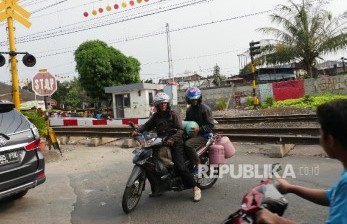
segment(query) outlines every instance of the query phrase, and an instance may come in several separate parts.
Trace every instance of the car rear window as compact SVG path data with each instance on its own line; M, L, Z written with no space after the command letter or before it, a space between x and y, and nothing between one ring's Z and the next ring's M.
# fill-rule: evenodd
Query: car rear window
M30 124L28 120L19 112L15 110L9 106L5 105L0 105L0 133L8 135L14 133L30 129Z

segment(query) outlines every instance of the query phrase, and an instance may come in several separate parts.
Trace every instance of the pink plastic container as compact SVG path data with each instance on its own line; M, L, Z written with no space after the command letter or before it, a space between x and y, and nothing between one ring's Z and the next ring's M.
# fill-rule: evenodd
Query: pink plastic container
M209 147L209 156L210 164L225 164L225 158L224 147L221 145L214 144Z
M215 144L220 145L222 145L224 148L225 158L227 159L231 157L235 154L236 151L235 148L232 143L228 137L222 136L224 137L219 138L215 143Z

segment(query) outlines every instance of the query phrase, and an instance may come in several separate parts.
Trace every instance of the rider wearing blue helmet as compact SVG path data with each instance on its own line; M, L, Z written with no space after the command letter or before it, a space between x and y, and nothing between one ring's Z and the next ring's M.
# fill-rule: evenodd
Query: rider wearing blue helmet
M195 121L200 127L193 127L191 131L193 137L189 139L185 142L185 147L187 155L192 163L196 165L200 163L199 158L195 151L195 147L196 148L203 144L206 144L208 140L207 136L211 133L214 126L214 120L212 116L212 111L210 107L202 103L202 94L200 89L196 87L192 87L186 90L185 97L186 101L190 106L186 112L186 116L185 121Z

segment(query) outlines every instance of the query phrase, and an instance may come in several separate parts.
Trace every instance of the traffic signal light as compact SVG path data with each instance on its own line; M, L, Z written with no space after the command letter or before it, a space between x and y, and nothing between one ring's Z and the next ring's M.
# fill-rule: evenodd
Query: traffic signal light
M259 47L260 41L253 42L253 41L249 43L250 47L250 56L252 57L256 55L261 53L260 47L261 49L260 45Z
M12 57L16 56L18 54L24 54L23 58L22 59L23 64L28 67L33 67L36 63L36 58L32 55L26 52L0 52L0 67L4 66L6 61L5 57L1 54L9 54L11 58Z
M1 67L5 65L5 60L6 62L5 58L1 53L0 55L0 67Z
M28 67L33 67L36 63L36 59L33 55L26 53L23 57L23 59L22 60L24 65Z

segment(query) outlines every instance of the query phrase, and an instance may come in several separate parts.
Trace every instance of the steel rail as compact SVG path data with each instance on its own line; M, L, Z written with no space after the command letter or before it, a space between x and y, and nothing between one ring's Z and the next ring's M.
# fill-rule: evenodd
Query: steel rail
M222 124L243 123L247 123L268 122L273 122L271 123L278 122L317 122L317 116L313 114L297 114L293 115L282 115L276 116L278 115L265 116L261 116L257 117L251 116L230 117L217 117L213 118L219 123Z
M254 128L219 128L217 127L213 129L215 133L220 132L221 132L225 134L256 134L261 135L259 134L276 135L280 134L289 135L309 135L318 136L319 134L319 128L309 127L303 127L305 128L297 127L293 127L287 128L289 127L279 128L274 128L270 127L258 128L260 127Z
M223 133L223 135L228 136L232 141L237 142L273 143L290 144L319 144L319 128L237 128L233 129L223 128L215 128L214 131L216 133ZM72 136L91 137L100 138L104 137L117 138L125 138L130 137L130 133L132 129L128 127L116 127L104 126L102 127L54 127L54 130L57 136Z
M294 144L311 145L315 145L319 144L319 142L320 136L308 136L286 135L272 135L242 134L224 134L233 142L247 142L258 143L287 144Z

